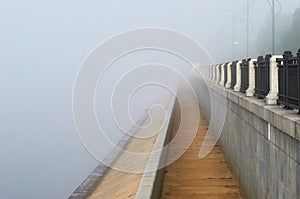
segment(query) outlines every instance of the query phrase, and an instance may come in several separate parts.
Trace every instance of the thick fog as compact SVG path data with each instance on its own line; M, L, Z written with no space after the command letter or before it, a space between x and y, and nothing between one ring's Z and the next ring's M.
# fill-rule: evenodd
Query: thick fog
M92 50L100 43L118 33L137 28L148 27L158 27L170 29L181 32L198 42L208 53L216 63L246 58L247 0L204 0L180 1L176 0L160 1L156 0L148 1L95 1L71 0L60 1L30 0L26 1L0 0L0 7L0 70L0 198L12 199L21 198L25 199L38 198L67 198L95 167L98 163L86 150L78 137L73 119L72 106L72 95L75 79L82 63ZM270 53L271 31L270 21L271 17L271 9L267 0L250 0L249 28L249 58ZM150 62L167 64L177 68L184 66L188 67L186 63L178 58L164 53L150 51L122 59L115 63L107 78L107 82L114 80L114 75L118 74L120 67L128 67ZM151 104L164 95L160 88L153 89L149 87L134 97L130 104L133 113L133 117L136 121ZM288 26L292 23L292 16L296 8L300 8L300 0L276 1L276 20L280 21L281 26L277 26L276 33L281 34L282 23ZM112 131L118 130L111 123L111 116L106 117L101 110L101 94L96 105L99 110L99 117L106 121L106 127ZM258 43L262 31L266 34L266 44L262 47ZM232 52L233 32L233 16L236 16L234 34L235 56ZM277 37L276 43L280 43L281 38ZM278 47L278 53L282 53L282 49Z

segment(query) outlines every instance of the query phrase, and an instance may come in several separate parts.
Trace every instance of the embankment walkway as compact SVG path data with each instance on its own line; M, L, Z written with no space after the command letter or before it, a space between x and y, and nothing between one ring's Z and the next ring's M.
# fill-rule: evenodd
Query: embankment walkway
M129 173L116 170L112 168L108 170L100 181L89 195L88 199L109 198L116 198L120 199L127 198L159 198L160 192L163 199L187 199L195 198L200 199L204 198L213 199L219 198L226 199L231 199L242 198L240 187L217 144L205 159L199 159L198 153L207 131L208 124L205 118L201 115L197 134L191 145L180 158L170 165L160 173L153 174L156 178L145 178L144 174ZM148 139L142 139L131 138L125 148L128 151L143 153L151 152L161 134L156 134L159 136L154 136ZM174 114L173 125L169 129L167 134L172 137L176 134L180 123L181 111L177 102L175 109L172 114ZM198 104L189 99L188 94L181 90L179 94L181 94L188 98L183 105L182 103L180 107L188 112L192 109L196 109ZM115 163L120 165L129 163L127 161L134 161L135 164L144 166L149 162L147 157L143 162L125 159L121 153ZM162 114L157 113L156 117L158 123L163 122ZM182 130L187 133L191 129L188 123ZM153 184L159 187L155 192L149 185ZM194 120L199 120L188 114L188 121ZM170 155L162 156L162 158L171 158L171 152ZM168 99L165 106L170 103ZM163 176L164 173L164 177L158 178L156 176ZM152 181L148 179L156 179ZM73 198L77 198L75 194Z
M239 185L218 145L216 145L210 153L203 159L199 159L198 154L208 128L208 123L205 118L201 115L197 134L191 145L180 158L166 168L165 173L161 198L164 199L177 199L190 198L205 199L236 199L243 198L241 192ZM171 137L177 133L180 122L180 112L178 104L175 111L175 115ZM196 104L190 103L184 108L194 109Z

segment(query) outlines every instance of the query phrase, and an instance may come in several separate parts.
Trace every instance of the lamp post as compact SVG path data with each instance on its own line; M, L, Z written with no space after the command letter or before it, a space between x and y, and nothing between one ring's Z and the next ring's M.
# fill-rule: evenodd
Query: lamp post
M249 20L250 16L249 18L250 12L250 2L251 1L247 0L247 45L246 49L247 47L246 52L246 58L250 57L249 56Z
M221 57L219 61L222 62L224 62L224 38L225 40L224 35L225 28L224 25L220 24L216 24L218 25L216 26L219 40L218 44L222 45L221 46L220 51L219 51L221 55Z
M235 58L235 23L236 19L239 19L240 21L241 18L231 13L227 13L228 16L232 17L232 60L236 59Z
M272 4L269 0L267 0L271 8L272 20L272 37L271 35L272 41L272 53L274 56L275 52L275 16L276 18L275 9L275 0L272 0ZM280 7L280 3L279 0L277 0L277 1ZM279 12L278 15L280 12L279 10Z
M274 56L275 52L275 7L274 0L272 0L272 53Z

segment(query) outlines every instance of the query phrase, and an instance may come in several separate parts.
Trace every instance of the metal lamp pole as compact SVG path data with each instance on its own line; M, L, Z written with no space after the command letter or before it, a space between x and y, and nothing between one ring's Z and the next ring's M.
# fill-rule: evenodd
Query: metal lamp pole
M274 56L275 52L275 5L274 0L272 0L272 53Z
M251 1L247 0L247 45L246 49L247 47L246 54L246 58L249 58L249 20L250 16L249 18L250 12L250 2Z
M235 58L235 20L237 19L241 19L241 18L231 13L227 13L228 16L232 17L232 60L236 59Z

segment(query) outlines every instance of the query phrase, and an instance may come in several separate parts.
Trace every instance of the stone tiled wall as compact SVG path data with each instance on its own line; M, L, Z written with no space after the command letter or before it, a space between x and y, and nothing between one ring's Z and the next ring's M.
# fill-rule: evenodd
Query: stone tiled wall
M211 89L226 99L227 109L225 124L220 138L219 143L225 154L245 193L246 197L250 199L258 199L263 198L276 199L283 198L287 199L292 198L300 198L300 124L300 116L293 110L286 110L278 106L267 106L263 100L259 100L255 98L250 98L241 93L225 89L211 84Z

